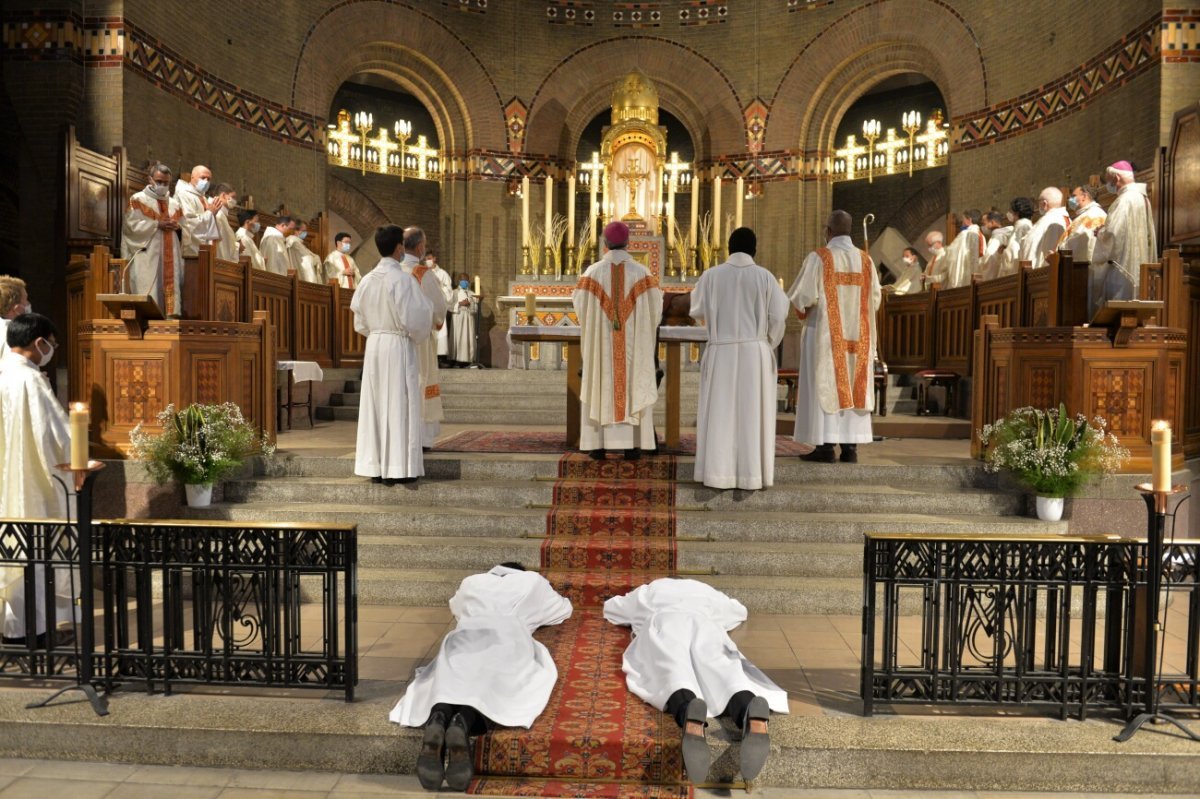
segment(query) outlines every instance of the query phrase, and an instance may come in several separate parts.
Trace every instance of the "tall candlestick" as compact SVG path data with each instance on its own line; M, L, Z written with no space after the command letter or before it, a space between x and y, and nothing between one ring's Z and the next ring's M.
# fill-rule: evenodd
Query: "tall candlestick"
M721 224L720 218L721 208L721 186L722 180L719 174L713 178L713 213L711 237L711 244L714 250L720 247L721 236L720 232Z
M741 228L743 224L744 179L741 175L736 179L735 223L735 228Z
M86 469L89 461L89 444L88 439L90 415L88 407L84 402L71 403L69 417L70 449L70 469Z
M611 200L610 196L611 186L611 181L607 165L603 175L602 200L602 210L601 223L611 214Z
M522 246L528 248L530 243L530 227L529 208L530 186L529 178L527 175L522 177Z
M697 232L699 193L699 187L696 181L692 181L691 190L690 225L689 232L689 246L694 251L697 245Z
M526 293L525 298L526 324L533 325L538 323L536 316L536 295L532 293Z
M567 235L567 248L573 247L575 243L575 202L576 198L575 185L575 175L573 171L568 177L566 193L566 198L568 218Z
M553 205L553 180L548 174L545 179L545 199L544 246L551 247L551 236Z
M603 179L601 170L592 170L589 175L589 199L588 212L591 222L590 227L589 244L594 247L596 240L598 221L598 211L597 198L598 182ZM594 161L598 162L598 153Z
M1168 422L1164 420L1157 420L1152 423L1151 433L1152 451L1152 487L1155 492L1170 492L1172 488L1172 473L1171 460L1172 438L1171 428Z
M477 273L474 277L474 294L478 296L481 294L480 288L481 284L480 281L480 277Z
M676 177L673 169L668 179L668 197L666 206L667 226L667 246L669 250L673 248L675 221L675 207Z

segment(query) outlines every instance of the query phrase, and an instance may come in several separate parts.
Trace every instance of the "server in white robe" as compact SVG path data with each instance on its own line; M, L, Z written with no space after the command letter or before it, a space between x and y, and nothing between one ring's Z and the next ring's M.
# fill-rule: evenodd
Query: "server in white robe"
M1107 169L1107 188L1117 196L1109 208L1106 223L1098 232L1092 257L1099 267L1089 275L1089 297L1093 312L1109 300L1125 300L1137 298L1142 264L1157 262L1158 248L1151 204L1145 184L1134 182L1134 168L1128 161L1118 161Z
M236 219L237 209L237 197L236 192L230 184L220 183L215 186L213 192L216 198L222 201L222 207L215 213L216 225L220 237L216 242L216 255L221 260L237 262L239 253L239 247L235 230L230 221L232 215Z
M771 272L755 263L756 238L751 228L735 228L728 239L729 260L702 273L691 295L689 314L708 327L708 338L702 357L697 426L695 480L717 489L760 489L774 485L777 369L775 350L784 335L789 307L787 297Z
M1021 241L1017 261L1028 261L1035 270L1047 266L1047 257L1055 252L1065 241L1066 231L1070 224L1069 214L1063 206L1062 191L1055 187L1046 187L1039 196L1039 208L1041 215Z
M458 283L451 296L450 307L452 334L451 358L457 367L464 368L475 362L476 315L479 307L479 297L470 290L470 277L465 273L459 273Z
M902 295L919 292L921 288L923 271L917 251L911 247L906 247L903 251L900 265L893 267L889 267L895 276L895 282L891 284L891 291L897 295Z
M422 262L426 241L425 233L417 226L404 229L404 256L402 262L402 268L414 278L432 310L432 329L429 338L418 342L423 393L423 413L422 446L427 451L431 450L440 432L440 423L444 417L443 406L441 396L436 334L445 325L447 317L447 303L440 284L431 273L431 269Z
M375 242L380 252L387 254L363 280L351 301L355 330L366 337L363 372L363 384L357 432L355 474L383 483L411 482L424 473L421 445L422 424L419 343L429 338L432 327L432 309L415 282L395 258L402 252L403 230L390 224L376 231Z
M1008 244L1013 232L1013 226L1005 224L1005 217L997 211L988 211L984 216L983 228L987 235L987 243L983 260L982 280L990 280L1000 276L1005 264L1005 258Z
M175 196L182 214L179 221L182 234L183 257L197 257L200 244L213 244L220 239L220 232L217 225L216 214L224 205L224 201L219 197L209 198L205 195L211 183L211 172L207 167L198 165L191 170L189 181L177 180L175 190Z
M684 731L682 748L688 776L694 783L706 779L710 755L703 736L708 712L728 716L743 733L740 756L741 773L746 780L756 778L770 750L767 729L768 711L788 713L787 693L742 655L727 633L746 620L747 610L740 602L701 582L689 579L662 578L604 602L604 616L610 623L632 627L633 639L623 655L622 666L630 692L673 717Z
M1091 263L1096 239L1096 233L1105 223L1107 215L1104 209L1095 201L1096 189L1088 185L1079 185L1074 188L1068 202L1069 209L1075 214L1067 231L1065 239L1065 247L1071 251L1073 261Z
M816 446L814 451L800 457L808 461L829 463L834 461L833 444L841 444L841 462L857 463L857 445L872 442L871 412L874 408L873 369L877 348L876 313L882 297L878 277L869 255L855 248L850 240L851 218L845 211L833 211L825 228L828 245L808 255L787 296L805 318L800 356L794 440Z
M656 450L653 411L658 394L654 360L658 325L661 317L662 293L654 277L625 250L630 230L621 222L610 222L603 231L607 251L602 259L589 266L575 287L572 298L581 329L582 374L580 450L602 460L608 450L624 450L626 459L639 459L642 450Z
M276 224L264 230L258 246L264 259L267 271L275 274L288 275L293 268L287 244L287 240L294 234L296 227L295 221L292 217L285 215L277 218Z
M261 223L256 212L250 209L242 209L237 212L239 225L236 234L239 250L239 256L244 255L249 256L252 269L266 270L265 260L255 240L255 236L261 229Z
M321 259L306 247L305 241L308 236L307 223L300 221L294 234L285 238L290 263L291 267L302 281L313 283L324 283L323 274L324 268Z
M1018 197L1011 200L1008 218L1013 226L1013 231L1007 246L1002 264L998 276L1017 273L1019 267L1020 253L1024 240L1032 232L1034 207L1032 201L1026 197Z
M54 479L55 465L70 462L69 420L41 369L51 362L59 342L52 322L41 314L25 313L10 320L6 332L7 351L0 366L0 519L66 519L68 510L67 499L62 487ZM4 603L3 635L5 643L25 643L27 627L24 567L0 567L0 596ZM55 621L72 620L72 576L68 568L55 568ZM47 631L44 566L34 567L34 583L37 588L33 634L40 636Z
M974 275L982 273L986 244L984 235L980 229L982 214L978 209L970 209L962 212L962 228L946 250L944 271L947 276L942 288L951 289L969 285Z
M424 258L423 263L436 280L444 296L448 310L450 309L451 297L453 290L453 282L449 273L438 264L436 254L431 251L427 251ZM440 364L448 361L450 354L450 326L446 324L438 331L436 345L436 354Z
M485 732L489 723L504 726L529 728L545 708L559 675L547 648L531 636L539 627L560 624L572 616L572 605L539 574L525 571L519 564L507 563L464 579L448 604L458 624L443 638L436 658L427 666L420 668L389 715L390 721L409 727L425 727L424 741L417 762L418 777L425 789L438 790L444 777L452 790L465 790L473 775L470 736ZM443 748L449 762L443 763Z
M19 278L6 275L0 275L0 368L2 368L2 360L8 349L6 337L7 326L11 320L23 314L32 312L32 306L29 301L25 282Z
M946 251L944 244L944 235L939 231L930 231L925 237L925 243L928 253L928 257L923 278L924 288L928 288L935 283L945 286L948 275Z
M178 235L183 214L177 199L169 195L171 172L165 165L157 164L150 168L150 181L147 188L131 196L123 219L121 253L127 264L125 269L126 281L120 288L133 294L148 295L154 298L165 316L178 316L182 310L182 294L183 270L182 249Z
M336 280L342 289L353 290L361 280L361 273L354 258L350 254L353 244L352 234L345 232L340 232L335 235L334 242L334 248L326 257L324 263L324 277L326 282Z

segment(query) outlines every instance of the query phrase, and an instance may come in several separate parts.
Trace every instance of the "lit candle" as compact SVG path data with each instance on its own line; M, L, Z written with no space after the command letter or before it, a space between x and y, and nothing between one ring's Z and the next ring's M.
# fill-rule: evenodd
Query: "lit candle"
M1152 489L1157 492L1171 492L1172 486L1171 447L1172 449L1171 429L1169 423L1163 419L1152 422L1151 434L1152 450Z
M722 180L719 174L713 179L713 213L711 237L711 245L714 250L719 249L721 236L720 232L721 226L720 214L721 210L721 186Z
M527 175L522 178L522 246L528 248L530 239L529 212L530 181Z
M743 177L739 176L736 181L735 223L735 229L742 227L743 219L744 183Z
M675 213L676 174L673 169L668 179L668 197L665 209L667 217L666 225L667 229L667 244L668 250L673 249L674 243Z
M694 251L697 245L697 230L698 212L699 188L694 181L691 186L690 226L689 231L689 246Z
M575 175L573 171L568 177L566 193L566 199L568 216L567 237L567 248L573 247L575 243L575 202L576 196Z
M536 313L536 295L532 293L527 293L525 296L525 310L527 319L526 323L530 325L537 324Z
M71 403L69 417L70 449L70 469L86 469L89 461L89 444L88 440L90 415L87 404L81 402Z
M785 284L784 279L781 275L779 278L778 276L778 282L781 289L785 289Z
M478 296L481 294L480 289L481 284L480 281L480 277L477 273L474 277L474 294Z
M545 179L545 202L544 225L544 245L547 247L551 246L551 237L553 206L553 179L547 175Z

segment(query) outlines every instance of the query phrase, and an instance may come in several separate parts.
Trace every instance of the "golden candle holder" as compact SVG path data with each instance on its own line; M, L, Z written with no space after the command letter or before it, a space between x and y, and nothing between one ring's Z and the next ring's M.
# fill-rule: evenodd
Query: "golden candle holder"
M64 473L71 473L73 477L73 484L75 492L79 492L82 488L89 475L103 470L106 466L104 462L92 459L89 459L85 468L72 468L69 463L56 464L55 469Z
M522 260L520 268L520 274L525 276L532 274L532 268L530 248L529 245L522 245Z

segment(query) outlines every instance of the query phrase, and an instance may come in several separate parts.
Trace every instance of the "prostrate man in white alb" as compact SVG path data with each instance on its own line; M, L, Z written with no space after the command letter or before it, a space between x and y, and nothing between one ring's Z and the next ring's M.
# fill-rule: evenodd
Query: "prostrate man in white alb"
M1105 224L1107 214L1095 200L1096 189L1087 185L1079 185L1074 188L1068 202L1069 208L1075 215L1066 234L1065 247L1071 251L1073 261L1091 263L1097 230Z
M466 368L475 362L476 314L478 310L479 297L470 290L470 278L465 272L458 275L458 284L451 296L450 309L452 328L452 361L457 368Z
M354 289L361 280L361 273L354 259L350 254L353 242L351 234L346 232L340 232L335 235L333 249L326 257L324 263L324 276L326 281L335 280L342 289Z
M179 221L182 232L183 257L197 257L200 244L212 244L219 240L220 234L215 215L224 205L224 201L219 198L207 198L206 193L211 183L211 171L205 166L198 165L192 168L188 182L180 178L176 183L174 199L178 202L182 215Z
M1033 230L1033 221L1034 207L1032 201L1027 197L1016 197L1010 203L1010 210L1007 217L1013 228L1000 269L997 276L1003 276L1016 273L1019 267L1021 249L1026 238Z
M171 171L165 165L157 164L150 168L150 182L145 189L134 194L129 200L122 227L121 256L127 263L128 289L132 294L149 295L157 302L163 314L169 317L178 316L182 310L182 293L183 271L182 248L177 234L183 214L177 199L169 195Z
M1013 232L1013 227L1005 224L1005 217L995 210L991 210L984 215L983 227L988 236L987 244L983 260L983 280L990 280L1000 276L1005 268L1007 248Z
M439 366L436 351L436 334L446 323L448 306L440 284L431 273L431 269L422 262L426 244L426 236L420 228L411 227L404 229L402 268L414 278L432 310L432 330L430 336L417 342L420 357L422 386L424 394L423 411L422 446L425 451L431 450L440 431L440 422L444 417L440 388Z
M32 313L32 306L29 301L26 286L23 280L14 276L0 275L0 369L3 369L2 360L8 349L6 337L7 326L11 320L23 314Z
M261 224L256 211L249 209L240 209L238 213L238 228L236 232L236 236L239 247L239 255L247 255L250 259L252 268L266 271L266 264L263 256L254 238L261 228Z
M1017 261L1029 261L1033 269L1044 268L1047 264L1047 257L1055 252L1064 241L1067 228L1070 224L1070 217L1063 205L1062 191L1055 187L1046 187L1039 196L1039 210L1041 215L1027 235L1022 239Z
M308 236L307 224L300 220L294 234L285 238L291 267L302 281L314 283L323 283L322 275L323 267L321 259L312 252L304 243Z
M1107 189L1117 197L1109 208L1105 226L1099 230L1092 257L1097 266L1089 275L1089 299L1094 313L1109 300L1127 300L1137 298L1142 264L1155 262L1158 258L1158 248L1152 210L1145 183L1135 183L1133 166L1127 161L1118 161L1106 169Z
M962 212L960 231L946 250L944 270L947 276L943 288L950 289L969 285L974 275L982 272L986 245L985 238L979 227L983 215L976 209L970 209Z
M505 563L464 579L448 604L458 625L443 638L436 658L428 665L419 669L388 717L392 722L411 727L424 727L423 743L417 761L417 777L425 789L438 791L444 779L450 789L464 792L474 775L470 736L481 735L492 725L529 728L545 708L558 677L557 669L546 647L531 636L541 626L561 624L572 615L572 605L539 574L525 571L519 563Z
M787 297L771 273L755 263L756 237L751 228L734 229L728 240L729 260L703 273L691 294L689 314L708 328L708 340L702 355L694 479L713 488L761 489L774 485L777 368L775 350L784 335L789 307Z
M402 251L403 231L394 224L377 229L375 244L384 257L357 288L351 301L355 330L366 337L363 370L363 383L356 442L355 474L389 485L399 482L412 482L424 473L421 446L422 422L419 342L428 339L432 324L432 310L415 283L397 260Z
M27 313L10 320L6 331L7 351L0 366L0 519L67 519L68 505L62 489L54 480L55 465L68 462L70 455L68 416L59 403L41 369L51 362L58 343L55 329L49 319L39 314ZM6 644L25 644L27 634L24 571L23 567L0 567L0 595L4 602L3 639ZM55 568L55 622L72 619L72 579L68 570ZM36 616L32 633L40 638L47 631L44 566L34 568Z
M219 238L216 243L216 251L217 257L223 260L236 262L238 260L239 248L236 234L229 217L229 213L237 213L237 194L233 187L225 183L221 183L214 186L213 193L217 199L222 201L222 205L215 215Z
M769 712L788 713L788 694L743 656L727 633L748 619L746 608L738 601L701 582L689 579L660 578L623 596L606 600L603 614L610 623L632 627L633 639L622 657L628 690L643 700L674 718L683 731L682 752L689 781L704 782L710 765L710 754L704 732L710 710L730 718L741 733L740 768L744 780L752 780L759 774L770 751L768 727Z
M868 254L855 248L850 238L852 219L845 211L833 211L824 229L827 245L808 255L787 296L805 319L800 359L794 440L816 446L813 452L800 457L805 460L826 463L834 462L833 444L841 444L841 462L857 463L857 445L872 442L871 412L874 406L873 374L877 343L876 314L882 296L877 274Z
M276 224L264 230L258 246L265 262L267 271L277 274L286 275L293 269L286 240L295 232L295 220L288 215L278 216Z
M625 250L630 230L622 222L611 222L602 233L608 251L601 260L589 266L575 287L572 298L581 329L582 379L580 406L580 449L595 459L604 459L608 450L624 451L626 459L637 460L643 450L656 451L653 410L658 394L654 360L663 295L654 277Z
M935 230L926 234L924 241L929 254L923 277L924 288L929 288L932 284L937 283L944 285L948 276L947 267L946 251L943 244L945 238L941 232Z
M426 268L430 270L440 287L445 298L448 311L451 307L451 296L453 292L453 282L450 274L438 264L436 254L432 251L427 251L423 262ZM450 353L450 333L448 324L444 324L437 334L436 353L439 365L447 365Z

